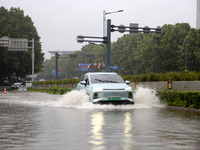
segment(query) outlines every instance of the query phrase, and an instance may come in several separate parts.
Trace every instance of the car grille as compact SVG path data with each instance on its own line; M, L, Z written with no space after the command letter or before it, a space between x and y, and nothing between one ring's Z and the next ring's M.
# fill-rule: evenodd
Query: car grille
M103 97L128 97L128 92L123 92L125 91L121 92L99 92L98 95L100 98Z
M126 90L123 88L121 89L102 89L105 90Z

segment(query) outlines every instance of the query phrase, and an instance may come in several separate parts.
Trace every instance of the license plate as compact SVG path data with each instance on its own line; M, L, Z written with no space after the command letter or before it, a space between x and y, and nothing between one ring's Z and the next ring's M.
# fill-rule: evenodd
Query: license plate
M121 98L119 97L109 97L108 100L121 100Z

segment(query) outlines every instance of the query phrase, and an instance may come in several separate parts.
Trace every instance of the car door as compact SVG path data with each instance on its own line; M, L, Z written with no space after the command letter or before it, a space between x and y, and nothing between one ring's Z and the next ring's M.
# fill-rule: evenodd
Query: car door
M84 81L85 76L84 74L81 78L80 82L77 84L77 88L75 88L79 91L80 90L84 90L85 89L85 85L81 84L81 81Z
M85 83L86 81L85 89L86 91L89 96L90 102L93 98L93 93L91 87L91 85L90 78L86 75L84 79Z

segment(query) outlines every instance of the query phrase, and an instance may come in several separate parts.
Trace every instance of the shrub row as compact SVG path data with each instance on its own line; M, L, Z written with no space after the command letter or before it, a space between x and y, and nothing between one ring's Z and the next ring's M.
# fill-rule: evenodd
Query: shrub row
M59 87L55 86L57 87L53 87L49 89L45 88L28 88L28 91L37 92L47 93L52 94L57 94L61 95L66 93L72 90L72 89L67 88L63 88Z
M200 72L195 72L185 71L183 72L177 72L159 73L153 73L137 75L122 75L122 77L124 80L128 80L132 82L138 81L139 82L157 81L167 81L171 79L171 80L176 81L195 81L200 80ZM63 80L56 80L40 81L36 81L32 83L35 84L43 84L41 85L48 84L78 84L79 81L80 83L80 79L65 79Z
M81 80L77 79L66 79L62 80L55 80L41 81L36 81L32 83L36 85L37 84L43 84L41 85L48 84L76 84Z
M200 92L191 92L193 91L188 92L184 92L168 91L159 91L158 94L160 98L161 102L162 102L170 106L179 106L184 107L195 108L200 109Z
M139 81L139 82L156 81L167 81L171 79L171 80L176 81L191 81L200 80L200 72L193 72L189 71L186 71L182 72L176 72L160 73L153 73L137 75L122 75L122 77L124 80L128 80L132 82Z

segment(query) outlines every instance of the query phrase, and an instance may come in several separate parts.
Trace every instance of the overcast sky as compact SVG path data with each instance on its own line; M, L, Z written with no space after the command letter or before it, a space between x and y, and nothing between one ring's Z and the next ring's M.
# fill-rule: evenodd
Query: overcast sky
M153 27L161 26L165 24L170 24L181 23L185 22L190 24L191 27L196 27L196 0L0 0L0 6L4 6L6 9L10 9L12 7L18 7L23 10L25 14L31 17L34 24L40 37L41 37L42 49L45 54L45 58L48 59L51 57L50 53L48 51L58 50L71 51L80 50L84 44L80 44L76 42L77 35L98 36L103 36L103 10L110 12L120 10L124 10L124 12L107 15L106 16L107 19L111 19L112 24L117 25L123 25L127 26L131 23L138 23L140 27L148 26ZM118 37L124 35L113 31L112 36L112 41L116 41Z

